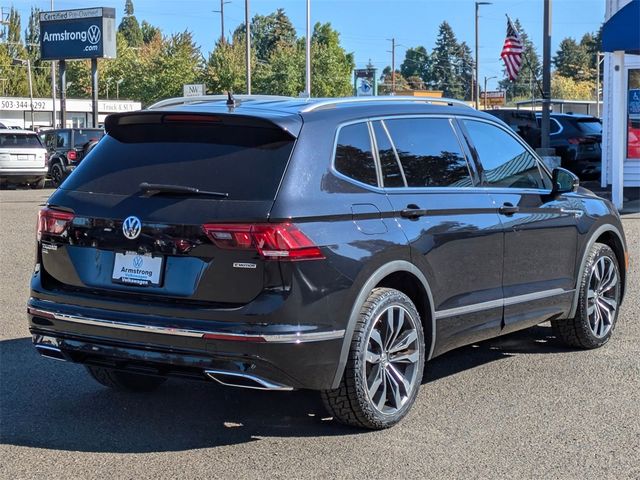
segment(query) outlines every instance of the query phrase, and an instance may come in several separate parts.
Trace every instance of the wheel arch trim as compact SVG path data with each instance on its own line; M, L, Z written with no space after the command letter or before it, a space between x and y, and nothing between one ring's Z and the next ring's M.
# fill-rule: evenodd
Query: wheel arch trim
M626 245L624 237L616 226L610 224L606 224L600 226L594 230L585 246L582 253L582 258L576 279L576 286L570 312L568 318L573 318L576 314L581 290L580 286L586 265L590 250L602 234L609 232L613 233L615 235L625 251L623 253L623 257L626 253ZM626 291L626 280L627 276L626 267L622 267L626 269L625 270L624 278L620 280L623 282L622 288L622 292Z
M431 340L427 356L425 360L431 359L435 346L436 336L435 313L432 293L427 280L423 273L413 264L405 260L395 260L383 265L373 272L361 288L352 306L345 331L339 361L331 388L338 388L345 369L353 335L360 311L362 307L372 290L386 277L391 274L399 272L404 272L412 274L420 281L427 295L430 313L431 327L430 336Z

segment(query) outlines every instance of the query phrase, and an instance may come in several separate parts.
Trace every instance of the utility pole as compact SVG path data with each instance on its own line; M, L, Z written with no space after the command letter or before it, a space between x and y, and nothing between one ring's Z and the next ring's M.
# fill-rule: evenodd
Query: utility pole
M475 54L474 77L473 79L474 83L474 87L472 97L474 97L476 110L480 109L479 108L479 41L479 7L482 5L490 5L492 2L480 1L475 1Z
M17 58L12 59L12 65L21 65L27 67L27 73L29 92L30 100L31 122L31 128L33 131L34 125L34 115L33 92L32 80L31 63L29 57L25 60Z
M224 22L224 5L227 4L231 3L231 1L220 0L220 10L213 10L214 13L218 13L220 14L221 22L221 32L220 41L223 45L226 41L225 37Z
M246 55L246 74L247 94L251 96L251 33L249 7L250 0L245 0L245 33Z
M390 52L392 57L391 66L391 95L395 95L395 50L397 46L395 42L395 38L390 38L392 39L386 39L391 42L391 48Z
M56 116L57 111L56 102L56 88L55 61L51 61L51 70L50 75L51 79L52 111L52 127L56 128ZM53 11L54 9L54 0L50 0L50 10Z
M550 68L551 62L551 0L544 0L543 25L543 92L542 107L541 130L541 149L549 149L550 143L549 135L550 131L550 98L551 76ZM546 152L545 155L547 155L551 152Z
M311 96L311 28L311 9L310 0L306 0L306 39L305 62L305 96L310 99Z

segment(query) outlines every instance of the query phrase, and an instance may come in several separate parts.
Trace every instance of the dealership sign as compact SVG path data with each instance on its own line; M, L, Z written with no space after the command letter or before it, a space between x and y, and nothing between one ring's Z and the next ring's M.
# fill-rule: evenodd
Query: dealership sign
M40 12L40 33L41 59L46 60L109 58L116 58L115 8L108 8L98 7L84 9L44 12Z

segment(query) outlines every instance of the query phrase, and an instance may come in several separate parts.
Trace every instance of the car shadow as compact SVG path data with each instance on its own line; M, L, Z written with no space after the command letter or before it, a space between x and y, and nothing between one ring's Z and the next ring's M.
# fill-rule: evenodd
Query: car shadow
M95 383L80 365L66 364L41 358L32 347L30 337L0 341L0 441L6 444L70 451L134 453L177 451L245 443L259 440L263 437L290 437L356 435L365 431L343 426L327 417L317 391L272 392L227 388L211 383L171 379L156 392L135 394L111 391ZM435 382L447 376L519 353L550 353L564 351L549 344L550 328L537 327L526 331L455 350L428 363L426 383Z

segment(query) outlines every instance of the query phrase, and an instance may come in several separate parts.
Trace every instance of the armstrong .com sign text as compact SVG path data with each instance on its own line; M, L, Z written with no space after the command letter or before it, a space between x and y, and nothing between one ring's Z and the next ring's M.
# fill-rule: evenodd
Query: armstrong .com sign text
M40 12L40 32L41 54L43 60L77 59L96 58L114 58L116 53L115 36L115 8L101 8L48 12Z

